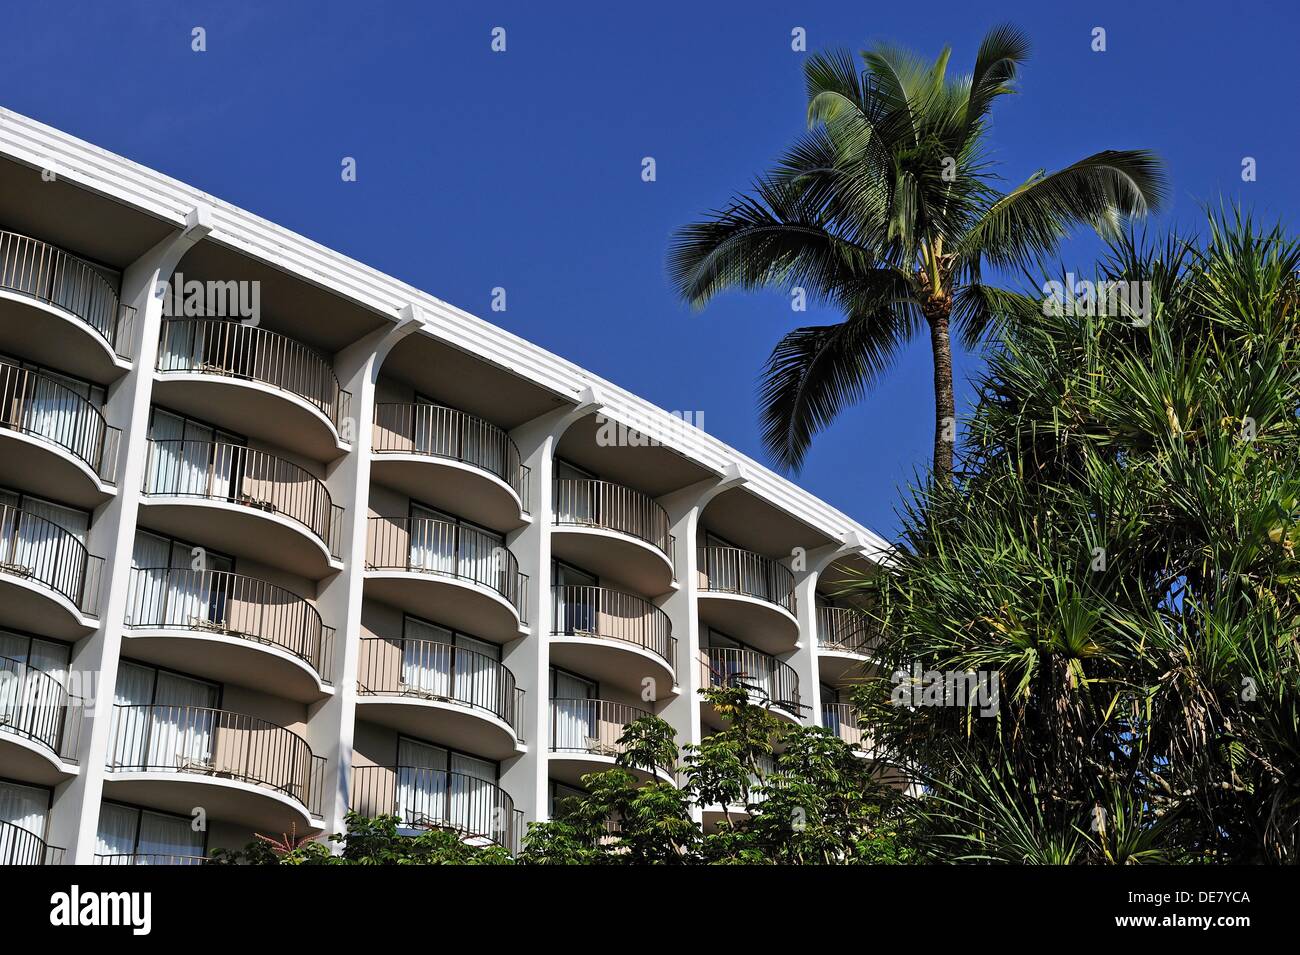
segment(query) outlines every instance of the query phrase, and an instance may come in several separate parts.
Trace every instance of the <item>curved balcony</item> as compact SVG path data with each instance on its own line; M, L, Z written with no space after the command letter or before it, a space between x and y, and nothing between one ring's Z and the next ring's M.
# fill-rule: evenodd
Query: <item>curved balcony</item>
M0 766L4 766L4 775L26 782L51 786L68 779L78 771L75 762L80 723L80 711L60 681L52 676L16 660L0 656Z
M755 704L767 707L775 714L799 723L803 708L800 701L798 674L790 665L766 654L743 648L707 647L700 650L700 686L704 688L738 687L746 689ZM707 701L701 700L702 712L712 725L717 725L712 706Z
M642 597L600 587L557 585L552 587L551 663L583 673L605 684L615 685L632 692L641 693L646 676L655 680L658 688L655 698L666 696L675 683L676 639L672 636L670 619L663 611Z
M89 554L85 546L77 537L53 522L6 504L0 504L0 625L39 633L56 638L75 640L96 629L103 559Z
M104 273L84 260L47 243L8 231L0 231L0 351L24 355L36 361L103 384L113 380L129 370L134 338L135 309L119 302L118 291Z
M338 551L342 508L334 505L324 484L308 471L288 461L249 447L221 442L151 439L148 444L142 502L149 508L148 522L154 529L187 539L204 541L214 549L271 562L290 572L316 581L341 568Z
M627 725L638 719L653 716L650 711L631 705L604 700L553 698L550 702L550 744L549 775L560 782L579 787L583 775L611 768L622 750L619 741ZM673 781L672 774L661 768L657 768L652 777L661 781ZM650 774L641 769L631 769L635 776L645 781L652 779Z
M204 856L164 854L152 853L137 853L133 854L95 854L93 865L118 866L167 866L184 865L189 866L206 864L209 860Z
M831 685L838 685L863 672L867 663L871 660L881 640L881 633L876 623L861 610L821 606L817 610L817 639L819 672L822 680Z
M528 521L530 469L522 464L517 446L504 430L480 418L443 406L424 403L380 403L375 406L372 442L372 479L478 524L504 533Z
M0 484L28 488L73 505L92 509L115 494L120 430L107 425L100 411L87 399L58 380L0 358ZM39 474L39 485L31 484Z
M65 849L47 845L39 836L29 830L11 822L0 821L0 866L51 865L59 865L63 863Z
M824 703L822 707L822 726L849 745L855 747L863 747L866 736L860 725L860 713L855 705L844 703Z
M519 732L523 693L510 670L487 654L433 641L412 639L362 638L360 644L358 671L358 716L400 732L500 761L523 752Z
M130 643L124 653L141 660L225 682L233 682L307 704L327 697L335 634L308 600L266 581L232 573L171 568L131 568L124 635Z
M331 461L347 449L341 439L351 408L351 394L341 387L329 360L311 348L287 336L245 322L217 319L166 319L162 322L154 388L154 401L319 461Z
M204 806L210 818L244 824L261 831L318 830L324 789L325 757L315 756L304 739L288 729L262 719L224 710L182 705L116 705L113 712L104 783L104 797L189 816L194 805Z
M365 595L409 612L494 642L504 643L528 632L525 610L528 578L519 572L516 558L497 538L467 526L429 518L372 517L368 519Z
M657 595L672 589L674 582L673 552L675 539L670 531L671 523L665 510L649 496L620 485L598 480L565 479L554 481L553 531L551 537L552 555L627 586L638 594Z
M452 830L473 844L495 843L516 854L519 850L524 826L522 812L515 809L512 798L495 783L463 774L434 769L405 766L355 766L350 808L365 816L396 815L402 828L418 830L438 828Z
M788 568L771 558L735 547L705 546L698 549L698 611L701 622L769 653L786 652L795 649L800 634L796 613L794 575Z

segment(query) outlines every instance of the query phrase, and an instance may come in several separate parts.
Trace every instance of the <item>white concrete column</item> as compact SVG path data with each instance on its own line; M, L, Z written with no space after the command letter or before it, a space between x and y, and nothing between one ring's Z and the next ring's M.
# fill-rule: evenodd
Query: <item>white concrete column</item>
M105 765L110 739L115 687L129 587L133 547L147 455L147 425L162 313L162 291L184 254L211 231L211 211L203 205L190 210L185 228L159 242L124 271L120 300L136 309L134 356L131 370L112 387L105 408L107 423L122 430L117 494L96 512L88 539L88 551L106 559L101 584L98 630L76 645L69 672L86 675L78 680L83 690L93 685L93 698L86 701L79 750L80 774L57 791L50 822L50 843L67 847L67 861L77 864L93 863Z
M397 325L375 331L336 354L333 366L342 386L351 393L351 416L344 426L351 450L332 465L325 482L334 503L343 506L339 547L344 569L319 584L316 604L325 625L335 627L332 672L327 675L334 687L333 695L311 707L308 715L307 740L313 755L326 757L322 810L327 833L345 831L344 817L349 809L356 701L360 627L364 593L364 578L374 405L377 381L384 361L396 343L421 327L422 320L414 308L405 307Z
M577 406L560 408L520 425L509 434L519 448L522 462L530 469L530 523L508 536L507 545L528 579L527 610L530 634L509 644L503 651L503 662L511 671L524 692L521 728L528 751L502 766L501 784L524 816L525 824L549 819L548 778L550 711L549 701L550 639L552 614L551 547L554 453L560 439L571 424L599 408L599 400L589 388L579 397Z

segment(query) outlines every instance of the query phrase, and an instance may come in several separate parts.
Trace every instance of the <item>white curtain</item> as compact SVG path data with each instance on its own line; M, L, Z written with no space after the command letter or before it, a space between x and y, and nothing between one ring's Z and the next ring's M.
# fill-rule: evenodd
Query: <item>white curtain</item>
M190 819L146 811L142 811L140 820L138 847L136 851L143 855L184 856L199 856L204 855L202 833L193 831Z
M451 631L413 618L406 618L404 627L403 671L402 681L406 689L420 693L452 698L451 671L451 646L453 638Z
M161 616L166 602L165 591L171 547L168 541L142 531L137 531L133 546L132 563L133 571L132 575L133 583L127 610L127 625L144 625L165 623Z
M217 689L210 684L171 673L158 672L149 753L149 765L164 767L211 764L213 757L217 715L211 708L216 705Z
M450 768L453 775L449 777L450 797L450 823L474 835L491 836L495 827L494 822L496 767L491 763L460 754L451 754Z
M85 446L94 433L87 431L90 424L86 404L78 400L77 396L90 400L92 390L88 385L44 369L39 376L33 376L30 401L26 409L24 426L34 432L48 437L86 457L91 449Z
M454 642L458 651L454 662L455 682L455 698L489 710L500 715L504 710L499 665L500 648L493 644L459 634Z
M101 855L180 856L200 856L204 854L202 834L193 830L190 822L187 818L140 810L104 801L101 807L98 828L97 853ZM148 863L146 859L138 859L137 864Z
M145 747L149 737L151 717L146 707L152 700L155 670L123 661L119 666L115 686L115 703L108 765L113 768L143 767L146 761Z
M83 570L77 549L67 540L69 536L84 544L89 528L89 516L83 512L27 496L22 501L22 513L19 518L12 556L3 558L33 569L40 578L57 585L59 589L76 594Z
M421 506L412 506L410 534L410 564L414 568L451 575L456 573L455 525L447 515Z
M217 688L208 683L130 663L121 663L118 673L114 716L113 747L109 761L110 766L122 768L177 768L185 764L211 762L216 717L210 708L216 704Z
M0 860L7 864L42 864L39 845L21 832L16 832L11 826L44 840L45 834L47 809L49 804L49 794L46 790L0 781L0 821L12 825L0 825Z
M138 831L139 810L105 801L101 803L101 808L98 822L96 854L101 855L130 855L134 853Z
M463 524L457 527L459 541L458 548L459 574L502 591L507 587L506 575L505 540L503 536Z
M197 367L203 360L205 350L204 345L207 323L202 321L178 321L165 323L159 363L159 369L166 371L188 371Z
M398 757L398 799L397 812L403 823L410 825L420 821L445 822L448 753L444 749L400 737Z
M552 705L554 713L553 722L555 738L552 743L555 748L563 750L587 750L589 739L597 736L596 707L588 701L593 693L593 687L589 682L560 671L553 671L554 688Z
M0 657L14 663L0 662L0 729L7 724L23 732L36 735L50 745L58 745L57 735L63 717L50 711L63 705L65 684L71 649L66 645L0 631ZM33 671L49 678L34 675Z

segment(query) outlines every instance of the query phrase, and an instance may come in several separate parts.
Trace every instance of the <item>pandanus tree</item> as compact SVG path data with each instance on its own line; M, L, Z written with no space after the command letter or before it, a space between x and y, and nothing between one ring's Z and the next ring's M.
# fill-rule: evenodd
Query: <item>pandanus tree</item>
M795 328L777 343L764 370L760 395L764 443L779 465L793 471L801 466L814 436L886 374L904 343L928 330L933 356L935 403L934 471L940 477L951 473L956 430L950 333L973 347L991 324L1026 304L1011 292L985 281L985 271L1017 271L1042 265L1072 229L1083 226L1114 234L1127 217L1147 214L1162 202L1165 186L1160 159L1147 150L1104 150L1051 173L1039 171L1011 190L1001 189L986 149L991 108L1013 85L1030 48L1024 33L1002 25L983 38L971 75L948 79L949 48L931 64L899 47L881 44L863 53L863 71L848 50L814 55L805 64L809 127L775 166L724 208L678 230L669 249L669 273L680 294L697 308L727 289L802 289L807 300L836 308L844 317L836 324Z

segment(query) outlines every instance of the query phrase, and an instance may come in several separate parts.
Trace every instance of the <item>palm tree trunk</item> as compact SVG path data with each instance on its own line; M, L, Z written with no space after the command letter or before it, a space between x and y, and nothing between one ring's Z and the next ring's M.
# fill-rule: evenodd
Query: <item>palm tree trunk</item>
M935 415L935 431L933 461L934 479L946 481L950 478L953 467L953 453L956 431L951 345L949 331L949 319L950 307L941 307L926 315L930 327L934 373Z

